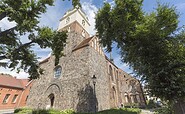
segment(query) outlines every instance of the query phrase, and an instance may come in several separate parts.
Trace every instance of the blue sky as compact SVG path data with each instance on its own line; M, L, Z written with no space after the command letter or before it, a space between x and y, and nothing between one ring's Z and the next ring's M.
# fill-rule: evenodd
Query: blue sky
M40 22L39 26L48 26L56 30L58 28L59 22L59 21L63 15L66 11L72 8L71 1L65 0L66 1L60 0L55 0L55 6L49 7L46 13L41 15ZM143 9L145 12L149 13L155 10L157 6L157 1L159 1L161 3L169 3L169 5L173 5L176 6L177 10L180 14L179 22L180 20L179 26L185 25L185 0L144 0ZM111 1L113 0L81 0L82 7L84 11L89 19L91 26L90 33L92 36L95 32L94 27L95 23L94 16L95 18L95 14L98 10L98 9L102 7L104 2L108 2L113 5L115 4ZM114 63L119 67L125 71L129 73L132 73L132 70L125 64L120 61L120 57L116 48L114 48L112 54L114 59ZM37 46L36 46L32 48L37 54L40 58L40 60L44 59L45 58L50 54L51 50L49 49L41 49ZM19 78L26 78L28 75L24 72L23 71L18 74L17 75L16 71L11 71L8 69L0 68L0 72L11 74L11 75L16 76ZM0 21L0 28L9 28L15 25L15 23L13 22L8 22L7 19L3 19L5 20ZM23 38L24 43L25 42L29 41L28 40L25 35Z

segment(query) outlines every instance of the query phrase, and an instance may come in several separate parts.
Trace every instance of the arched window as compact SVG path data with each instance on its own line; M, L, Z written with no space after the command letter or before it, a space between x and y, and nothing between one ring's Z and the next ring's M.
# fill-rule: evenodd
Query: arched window
M96 47L97 43L96 38L94 41L94 47L96 51L97 45Z
M94 47L94 41L92 41L92 47Z
M69 28L68 26L68 32L72 31L71 30L70 26Z
M82 36L85 37L85 30L82 30Z
M54 72L54 76L55 78L59 78L61 76L62 70L61 66L57 66L56 68L55 66Z
M124 97L125 95L125 102L128 103L129 101L128 95L125 91Z

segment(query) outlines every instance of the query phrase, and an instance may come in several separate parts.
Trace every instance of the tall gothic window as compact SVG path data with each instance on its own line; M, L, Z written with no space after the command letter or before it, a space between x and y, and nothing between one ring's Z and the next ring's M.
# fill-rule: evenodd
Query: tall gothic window
M113 71L111 65L109 67L109 72L112 80L113 82Z
M92 41L92 47L94 47L94 41Z
M94 41L94 47L96 51L97 45L96 47L97 43L96 38Z
M125 98L125 102L128 103L129 101L128 94L126 93L124 94Z
M54 76L55 78L59 78L61 76L62 70L61 66L57 66L56 68L55 66L54 72Z

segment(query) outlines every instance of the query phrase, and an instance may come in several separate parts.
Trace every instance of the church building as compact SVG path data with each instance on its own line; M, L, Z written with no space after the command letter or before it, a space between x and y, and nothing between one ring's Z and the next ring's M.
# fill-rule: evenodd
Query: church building
M98 36L90 36L89 33L90 23L89 25L88 19L84 13L81 8L74 8L66 12L60 21L58 31L68 30L68 34L67 43L64 49L65 56L61 57L57 66L55 66L54 61L54 56L50 56L41 62L40 63L41 68L44 69L44 73L39 79L35 79L29 95L27 105L34 108L39 108L44 109L53 108L62 110L67 109L72 109L78 112L91 112L114 108L122 106L133 105L133 104L142 107L146 105L140 82L136 79L125 72L119 68L105 55L101 46L99 42Z

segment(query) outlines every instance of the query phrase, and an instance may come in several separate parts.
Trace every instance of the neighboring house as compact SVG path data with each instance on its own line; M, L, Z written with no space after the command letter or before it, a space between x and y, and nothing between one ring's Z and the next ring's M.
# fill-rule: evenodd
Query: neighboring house
M136 103L140 106L145 106L145 102L141 86L139 81L125 72L120 69L110 60L106 57L101 46L99 42L98 36L94 36L90 37L89 32L90 25L88 19L83 11L79 8L77 9L75 8L65 13L65 14L60 21L58 31L68 30L68 34L67 43L63 51L65 56L61 57L57 66L55 66L54 61L55 57L51 56L40 62L40 67L44 70L44 74L38 79L34 80L28 99L28 106L35 108L42 108L69 109L73 109L78 112L91 112L103 110L118 107L132 103ZM96 82L95 87L91 77L96 76Z
M29 94L30 89L32 85L32 81L28 81L28 79L15 79L17 78L10 76L12 75L4 74L0 74L0 110L8 109L12 109L20 107L22 107L26 106L26 102Z

